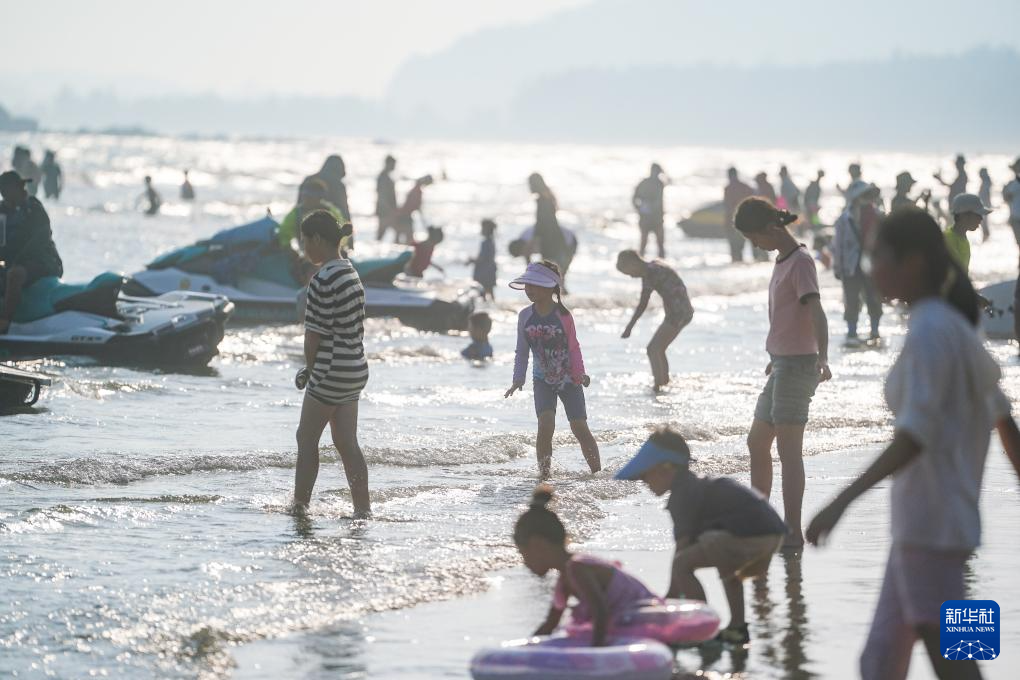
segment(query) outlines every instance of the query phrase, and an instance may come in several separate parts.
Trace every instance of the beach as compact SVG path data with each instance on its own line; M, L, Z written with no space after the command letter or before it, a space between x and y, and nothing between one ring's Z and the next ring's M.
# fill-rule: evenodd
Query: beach
M327 437L309 519L300 522L287 512L294 484L295 432L302 396L292 384L300 364L302 330L298 325L230 327L209 370L184 372L101 366L87 360L52 358L35 366L57 378L35 409L0 419L0 583L0 675L15 677L246 678L464 677L475 649L528 634L542 619L553 584L527 574L509 536L536 483L535 416L531 388L504 400L511 379L517 314L527 301L505 285L523 266L506 253L506 244L534 222L534 204L524 180L539 169L559 197L561 223L581 240L564 301L574 314L591 386L586 392L590 424L607 470L591 476L560 413L552 472L561 514L578 548L621 561L658 590L664 589L671 534L661 498L611 477L658 424L671 423L689 439L699 472L748 479L747 431L764 378L769 263L730 265L726 242L684 239L674 221L720 196L726 167L735 162L746 175L787 162L801 177L820 167L841 178L851 152L429 142L382 144L362 139L210 139L39 134L1 140L59 147L69 176L67 192L49 211L69 281L84 281L107 269L131 274L165 252L266 214L285 215L303 175L318 169L326 149L344 152L359 258L394 254L399 248L374 242L374 181L387 152L399 156L398 194L427 171L445 179L426 191L423 211L448 234L434 255L450 282L467 282L483 216L495 218L499 283L492 305L494 360L478 367L460 359L467 335L421 333L391 320L369 319L365 341L371 376L361 402L360 439L368 460L374 519L353 520L349 491ZM774 559L766 582L748 586L752 645L740 673L753 678L853 678L877 595L889 538L887 485L853 505L827 548ZM804 443L807 472L806 519L890 440L892 419L882 400L882 382L906 332L901 310L886 307L883 349L842 350L841 291L832 274L821 272L822 302L830 326L833 380L818 389ZM636 245L638 232L628 199L651 159L660 162L675 181L666 191L668 262L681 273L696 313L669 351L673 385L653 394L645 347L663 313L656 300L626 342L619 337L638 299L639 283L614 271L616 252ZM1010 652L1017 649L1018 586L1011 579L1020 550L1011 537L1020 509L1016 479L994 444L984 481L984 544L971 564L972 596L994 599L1003 607L1005 660L981 664L987 678L1011 677ZM981 284L1016 278L1016 245L1001 210L992 216L992 240L973 244L972 276ZM171 197L182 167L189 167L199 200L189 205L169 199L158 218L145 218L132 208L146 173ZM867 156L866 176L887 188L904 167L920 176L946 160L942 154L874 153ZM1020 394L1016 344L993 340L988 347L1004 369L1003 387L1014 402ZM724 675L737 669L729 652L714 661L685 650L678 655L678 672ZM718 579L707 574L708 600L727 618ZM823 218L833 220L843 200L829 190L822 201ZM972 158L995 169L1009 163L1002 153ZM929 668L918 655L911 678L929 677ZM772 502L781 507L778 475Z
M753 644L743 653L711 647L678 651L675 678L857 678L857 665L877 598L888 549L888 484L883 484L853 506L826 547L776 555L766 578L745 584ZM466 663L477 649L525 636L544 618L553 578L539 579L519 566L492 574L486 593L369 617L359 628L259 643L237 649L235 677L254 680L278 677L282 670L299 668L301 677L314 678L467 678ZM999 601L1004 622L1020 614L1016 601L1020 588L1013 581L1010 539L1020 505L1020 487L1000 447L992 447L983 490L984 545L968 564L968 598ZM618 561L658 591L666 590L672 545L669 520L659 501L647 493L618 505L593 537L571 547ZM818 456L806 462L808 483L804 508L817 509L851 479L877 451L853 449ZM706 569L700 573L711 603L726 622L726 601L716 574ZM1013 678L1013 665L1005 660L980 664L985 678ZM927 657L919 643L912 659L910 678L931 678ZM1005 655L1020 648L1020 631L1004 627L1001 643Z

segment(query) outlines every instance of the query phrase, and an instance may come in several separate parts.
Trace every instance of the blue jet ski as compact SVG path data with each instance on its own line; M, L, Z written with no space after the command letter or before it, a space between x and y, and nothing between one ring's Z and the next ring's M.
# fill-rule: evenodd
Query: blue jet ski
M224 296L237 305L232 321L246 323L299 323L303 313L303 286L295 276L294 256L279 246L277 235L278 224L269 216L255 222L218 232L213 237L162 255L147 265L147 269L133 275L126 290L135 295L158 295L176 291L193 291ZM477 291L474 287L454 288L439 290L427 284L404 280L402 274L412 254L407 251L393 257L352 261L366 289L366 314L370 317L395 317L405 324L419 329L441 332L466 329Z

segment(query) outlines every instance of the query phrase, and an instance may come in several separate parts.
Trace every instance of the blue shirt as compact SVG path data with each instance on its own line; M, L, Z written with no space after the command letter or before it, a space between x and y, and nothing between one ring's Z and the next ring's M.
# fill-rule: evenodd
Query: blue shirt
M471 360L479 360L492 358L493 354L493 349L490 343L486 341L474 341L461 352L462 357Z

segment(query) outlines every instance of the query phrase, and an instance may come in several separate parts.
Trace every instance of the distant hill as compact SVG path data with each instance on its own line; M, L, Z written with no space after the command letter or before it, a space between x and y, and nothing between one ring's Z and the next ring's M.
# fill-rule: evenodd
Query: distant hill
M524 87L511 102L506 116L514 135L540 140L626 141L645 143L675 142L742 145L855 146L898 148L1020 148L1020 88L1020 53L1003 49L980 49L957 56L933 57L896 57L879 61L835 63L811 67L635 67L621 70L587 69L540 80Z
M483 30L463 38L441 52L408 60L391 81L385 99L392 109L427 111L446 120L467 120L501 110L524 88L537 81L584 69L631 69L635 67L754 66L765 68L788 65L817 66L834 62L879 61L901 54L942 55L985 46L1001 46L1020 51L1020 3L1015 0L973 0L964 7L956 0L861 0L839 3L804 0L702 2L695 0L598 0L578 8L556 13L534 23ZM934 87L940 78L935 72L917 86ZM790 93L795 84L782 83L781 91ZM964 24L980 28L960 30Z
M33 119L24 117L12 117L4 107L0 105L0 131L17 132L34 131L39 128L37 121Z

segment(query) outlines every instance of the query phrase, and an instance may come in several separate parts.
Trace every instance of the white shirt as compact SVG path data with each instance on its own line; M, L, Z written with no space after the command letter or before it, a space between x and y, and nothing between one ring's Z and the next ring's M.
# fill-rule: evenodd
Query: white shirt
M885 382L885 399L895 416L894 429L907 434L921 445L921 452L892 478L892 533L894 542L933 549L972 550L980 544L979 494L991 431L997 421L1009 414L1010 404L997 385L1002 374L995 360L990 356L973 326L954 308L942 299L930 298L915 304L911 310L906 341Z

